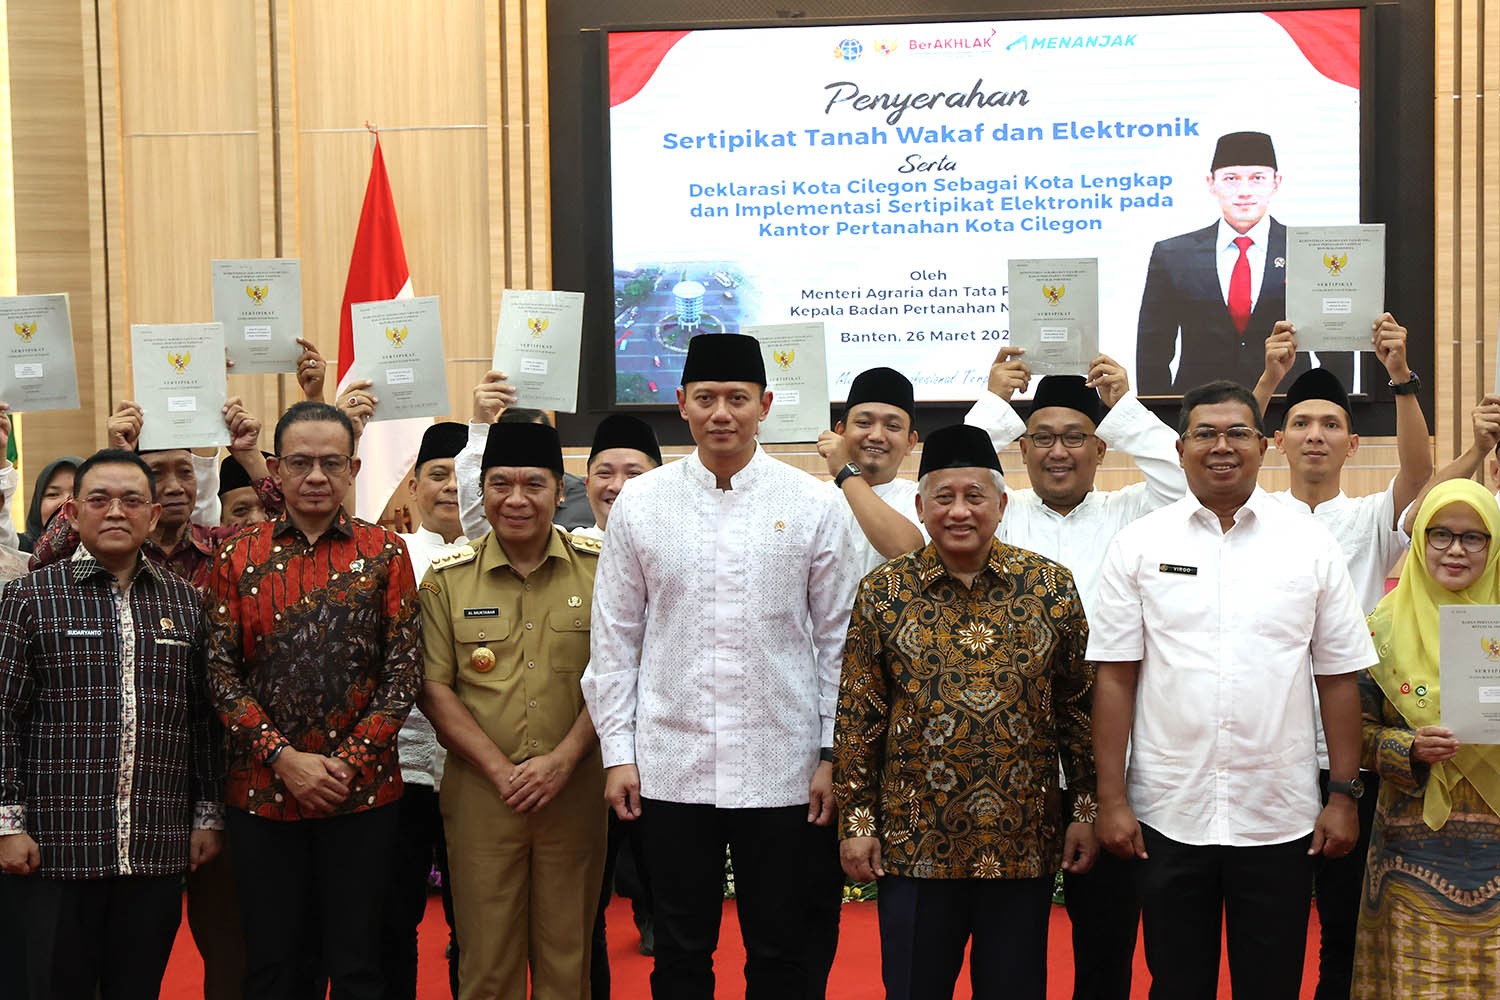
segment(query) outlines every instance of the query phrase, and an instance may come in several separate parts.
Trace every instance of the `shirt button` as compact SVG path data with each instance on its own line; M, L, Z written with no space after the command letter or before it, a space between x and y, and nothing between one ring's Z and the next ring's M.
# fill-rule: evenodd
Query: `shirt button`
M529 702L529 707L533 708L537 707L537 703L534 699Z
M524 627L528 630L533 630L534 626L532 622L527 622Z
M483 640L485 637L485 632L480 630L477 634L478 639Z
M528 669L533 669L535 665L534 661L528 661L527 666Z
M574 626L576 627L581 626L581 619L575 619L574 622Z
M530 745L533 746L537 746L538 742L536 739L532 739L531 741L530 739Z

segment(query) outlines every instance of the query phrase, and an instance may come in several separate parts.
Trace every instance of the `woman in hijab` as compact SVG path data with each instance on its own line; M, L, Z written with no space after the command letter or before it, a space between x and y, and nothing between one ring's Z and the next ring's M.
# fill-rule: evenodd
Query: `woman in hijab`
M63 456L45 465L35 480L35 487L31 493L24 531L20 538L20 547L23 551L30 552L36 539L41 536L52 516L72 492L75 472L83 460L75 456Z
M1493 495L1471 480L1441 482L1427 495L1414 522L1412 547L1399 582L1368 617L1380 662L1361 678L1364 766L1379 773L1381 782L1358 927L1353 998L1500 997L1500 747L1461 744L1440 722L1439 607L1446 604L1500 605L1500 510Z

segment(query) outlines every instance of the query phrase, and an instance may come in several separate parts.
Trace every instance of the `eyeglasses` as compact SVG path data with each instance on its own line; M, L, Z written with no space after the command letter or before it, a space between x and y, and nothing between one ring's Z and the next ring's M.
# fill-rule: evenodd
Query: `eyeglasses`
M1216 443L1219 438L1224 438L1230 446L1239 447L1248 446L1264 436L1260 431L1245 425L1234 425L1221 430L1207 425L1200 425L1190 429L1182 435L1182 439L1197 445L1210 446Z
M300 454L279 456L280 468L283 473L294 478L302 478L310 474L315 464L320 467L325 476L331 477L341 475L349 470L352 460L351 456L334 454L334 455L311 456Z
M1489 543L1491 536L1482 532L1470 531L1457 534L1446 528L1439 527L1426 529L1427 544L1437 551L1447 551L1456 539L1466 553L1476 554L1485 550Z
M125 515L130 516L137 515L151 506L152 501L147 497L136 494L131 494L121 497L114 497L101 494L91 494L80 501L89 512L96 515L107 515L117 502Z
M1034 446L1040 449L1050 449L1059 439L1068 450L1075 450L1083 447L1089 439L1096 436L1090 433L1078 431L1068 431L1058 434L1048 431L1041 431L1021 436L1031 441Z

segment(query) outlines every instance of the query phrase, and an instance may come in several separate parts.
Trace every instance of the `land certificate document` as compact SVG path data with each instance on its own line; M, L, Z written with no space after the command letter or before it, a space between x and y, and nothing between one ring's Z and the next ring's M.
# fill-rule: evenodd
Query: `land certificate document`
M1299 351L1371 351L1373 326L1384 310L1385 254L1385 224L1286 228L1286 319L1294 325Z
M80 404L67 294L45 294L0 298L0 342L4 345L0 368L0 399L9 404L11 412L78 409Z
M351 309L354 356L348 378L371 380L373 394L379 399L371 419L375 421L446 415L450 412L438 296L431 296L354 304Z
M1097 258L1055 258L1051 259L1011 259L1008 264L1009 344L1025 350L1024 360L1036 376L1060 374L1087 376L1091 362L1099 353L1099 287Z
M1500 605L1445 605L1440 608L1440 652L1441 724L1451 730L1461 743L1491 745L1500 743ZM1402 690L1403 695L1420 699L1437 696L1417 686L1410 692Z
M743 326L740 331L759 340L768 381L767 388L774 394L769 416L762 422L758 437L764 443L816 442L822 431L829 429L830 410L824 322Z
M143 421L138 446L142 450L205 447L227 445L231 438L222 413L227 397L224 329L220 323L146 325L132 324L131 332L134 399L142 409Z
M295 259L212 260L212 292L215 320L224 325L228 358L234 362L233 374L294 372L302 349L295 341L302 336L302 311L300 261Z
M493 369L506 373L509 383L516 387L518 404L528 408L576 413L584 300L584 292L516 290L507 289L503 291L492 361Z

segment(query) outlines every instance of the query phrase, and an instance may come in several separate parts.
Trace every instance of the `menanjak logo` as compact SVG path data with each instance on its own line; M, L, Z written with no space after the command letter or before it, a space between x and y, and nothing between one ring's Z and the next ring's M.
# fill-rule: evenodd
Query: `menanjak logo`
M1051 35L1032 36L1022 33L1004 47L1007 52L1013 51L1114 48L1136 47L1137 34L1105 34Z

